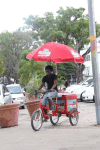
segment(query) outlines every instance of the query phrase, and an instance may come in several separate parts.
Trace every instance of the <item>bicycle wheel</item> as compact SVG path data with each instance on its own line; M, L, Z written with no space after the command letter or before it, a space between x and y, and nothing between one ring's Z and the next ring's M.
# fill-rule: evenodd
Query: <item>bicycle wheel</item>
M71 113L73 114L69 115L69 120L71 125L74 126L78 123L79 115L77 112L78 112L77 109L75 109L75 108L71 110Z
M38 131L42 126L42 114L40 110L37 110L33 112L31 119L31 125L33 129L33 130Z
M56 116L50 116L50 120L53 125L56 125L59 120L59 116L58 115Z

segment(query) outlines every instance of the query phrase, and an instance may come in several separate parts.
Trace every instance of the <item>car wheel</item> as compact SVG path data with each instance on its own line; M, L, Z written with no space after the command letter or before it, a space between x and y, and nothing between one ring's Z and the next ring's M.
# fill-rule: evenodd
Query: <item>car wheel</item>
M95 96L93 94L93 101L95 104Z
M83 98L81 93L80 98L81 102L83 102Z
M25 109L25 106L22 106L22 109Z

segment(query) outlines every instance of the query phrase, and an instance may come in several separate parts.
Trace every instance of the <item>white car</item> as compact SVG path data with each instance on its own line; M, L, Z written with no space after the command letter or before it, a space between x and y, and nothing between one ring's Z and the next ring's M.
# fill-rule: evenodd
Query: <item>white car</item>
M12 103L12 99L11 95L5 85L1 84L0 85L0 105L4 105L6 103Z
M83 101L88 100L93 100L95 103L94 94L94 86L92 84L92 86L85 90L85 91L82 95L82 100L85 100Z
M77 99L81 99L79 100L83 101L82 96L82 95L85 91L90 89L93 85L93 83L89 85L88 85L84 87L84 86L76 90L74 90L74 92L77 96Z
M83 87L85 87L89 85L93 82L93 77L91 77L86 80L82 82L77 85L71 85L71 86L66 88L65 92L74 93L76 93L74 91L79 89Z
M9 91L11 94L13 101L13 103L20 102L20 106L24 109L25 107L24 106L25 98L22 90L20 84L11 84L6 86Z

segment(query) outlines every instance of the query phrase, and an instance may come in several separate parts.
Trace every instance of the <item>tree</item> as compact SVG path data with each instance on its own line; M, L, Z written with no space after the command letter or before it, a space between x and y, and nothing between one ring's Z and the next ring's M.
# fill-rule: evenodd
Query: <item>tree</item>
M70 80L69 75L72 74L74 75L75 73L75 67L68 63L58 63L57 66L57 85L61 85L65 83L65 80ZM56 73L56 67L55 63L52 64L53 68L53 72ZM51 63L48 64L51 65Z
M30 80L33 80L35 85L36 83L39 87L39 85L41 82L42 78L45 74L45 72L44 68L46 65L46 63L42 62L37 62L32 60L32 59L30 60L26 59L26 56L30 51L27 50L23 52L22 58L20 62L19 61L19 66L20 68L18 72L19 82L21 84L23 84L27 85Z
M30 49L30 47L34 46L34 41L36 41L32 38L31 33L31 31L25 32L19 31L18 31L11 33L7 32L3 33L0 34L0 54L2 58L4 66L4 74L7 78L9 83L10 83L10 79L11 77L14 78L15 82L19 83L18 82L18 80L17 73L19 69L19 68L18 64L21 59L22 52L27 48L28 49Z
M25 22L25 23L28 27L32 29L34 37L38 37L37 38L42 40L44 42L42 43L51 42L57 42L73 47L79 54L80 52L80 50L84 49L84 45L88 45L89 43L89 26L88 15L84 15L85 8L80 8L76 9L72 7L66 7L65 11L61 6L57 12L57 15L54 19L54 16L52 12L46 12L44 15L44 17L39 17L37 16L33 17L32 15L27 18L24 18ZM85 67L83 64L79 64L71 63L76 69L77 80L79 83L82 79L82 73ZM100 25L96 23L96 32L98 36L100 33ZM85 57L87 53L83 54L84 57L85 59Z
M0 34L0 54L2 58L4 66L4 76L5 74L10 84L10 77L12 77L16 75L16 67L17 55L17 51L13 51L13 43L14 41L12 37L12 33L9 33L8 32Z
M3 74L4 68L3 67L3 63L1 59L0 60L0 78Z

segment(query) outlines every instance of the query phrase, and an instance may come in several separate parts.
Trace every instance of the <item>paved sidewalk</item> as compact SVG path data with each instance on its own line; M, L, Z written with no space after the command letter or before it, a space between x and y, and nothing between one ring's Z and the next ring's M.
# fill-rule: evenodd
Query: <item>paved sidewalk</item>
M79 117L79 121L77 125L78 126L71 126L69 122L69 119L65 116L61 116L57 125L53 126L50 122L50 121L43 123L42 127L39 131L35 132L31 127L31 123L30 122L31 120L29 115L27 109L19 111L19 125L14 127L0 129L0 150L99 150L100 148L100 126L93 126L96 124L96 120L95 107L94 103L84 103L78 102L78 109L80 112Z

